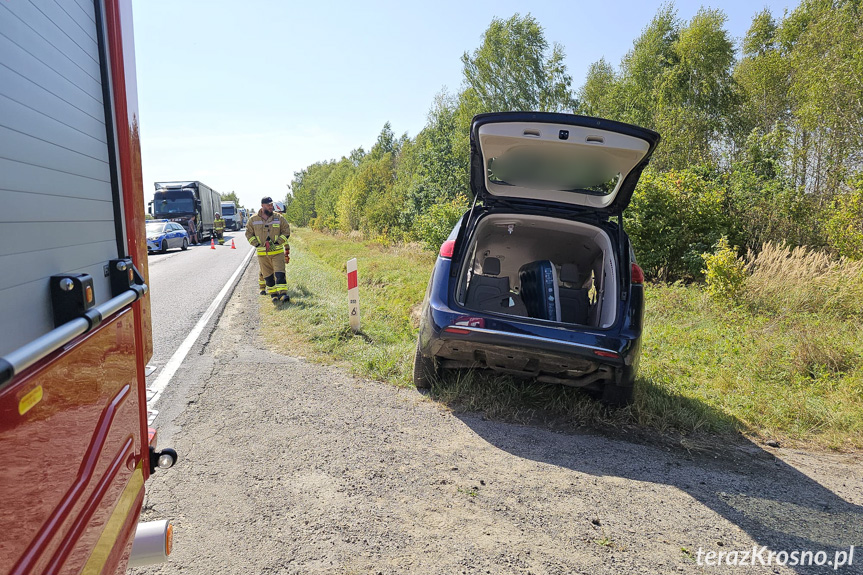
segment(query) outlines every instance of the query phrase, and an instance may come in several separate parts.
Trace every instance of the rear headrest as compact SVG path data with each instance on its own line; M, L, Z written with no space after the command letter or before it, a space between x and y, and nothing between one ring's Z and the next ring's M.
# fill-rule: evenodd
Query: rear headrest
M562 265L559 275L559 279L561 282L568 283L578 284L580 279L578 266L573 263L567 263Z
M483 275L489 275L496 276L500 274L500 260L495 257L486 257L483 263L482 272L483 270Z

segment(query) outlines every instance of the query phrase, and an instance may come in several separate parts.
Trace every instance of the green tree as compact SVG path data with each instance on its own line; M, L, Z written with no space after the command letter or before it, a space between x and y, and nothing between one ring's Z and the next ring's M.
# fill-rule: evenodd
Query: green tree
M681 28L672 46L672 64L663 71L657 93L656 127L664 137L664 143L653 160L658 167L682 169L699 163L715 164L718 159L713 152L730 134L729 128L737 105L737 90L733 79L734 47L724 26L727 18L721 11L701 8L686 27Z
M221 193L220 196L221 201L233 201L238 206L240 206L240 202L235 192L233 191L227 193Z
M571 77L566 73L563 48L559 44L549 45L537 20L529 14L523 17L516 14L506 20L494 18L483 36L482 45L471 54L464 53L462 57L465 91L470 91L477 102L478 112L486 112L516 110L539 111L572 111L576 105L571 93Z
M667 70L676 63L677 59L673 47L679 35L680 24L673 5L669 3L662 6L638 38L633 42L633 47L624 57L620 65L618 96L616 103L615 119L651 128L656 128L656 104L658 85Z
M615 100L617 94L619 82L614 69L615 68L603 58L593 63L589 68L585 82L578 92L579 112L586 115L614 119L619 119L621 115L620 106Z
M780 36L788 50L791 71L790 94L799 137L795 142L791 168L796 182L821 198L821 205L828 205L847 179L850 172L860 161L859 151L863 146L863 76L863 4L854 0L810 0L804 2L781 24Z
M469 142L468 127L463 125L459 117L459 104L457 100L441 92L435 99L433 106L428 115L427 125L418 136L416 141L417 169L417 178L410 195L412 203L416 212L423 212L436 203L467 192L469 177Z
M763 135L770 132L778 125L786 122L789 118L789 69L788 64L780 49L777 39L778 27L769 10L764 10L756 15L743 41L742 59L736 64L733 74L744 95L740 111L745 127L743 133L753 129L759 129Z
M390 122L386 122L368 155L373 160L377 160L387 153L393 153L397 146L397 141L392 130Z
M726 18L722 11L702 9L685 25L678 18L673 3L662 6L622 60L618 73L604 58L593 64L579 93L582 113L601 116L655 129L663 135L663 143L654 155L652 164L661 169L682 169L699 163L716 164L715 154L731 138L740 96L732 75L734 59L733 45L724 27Z
M310 223L314 228L322 230L338 230L338 202L347 182L355 173L356 168L348 158L342 157L341 161L330 163L327 171L322 176L319 187L315 196L315 217Z

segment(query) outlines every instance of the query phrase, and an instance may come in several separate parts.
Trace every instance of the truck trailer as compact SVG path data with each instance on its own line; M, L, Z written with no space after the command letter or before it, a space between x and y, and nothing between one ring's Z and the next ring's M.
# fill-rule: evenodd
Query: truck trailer
M0 190L4 190L0 224L0 448L0 573L20 575L73 574L123 574L128 566L163 559L170 550L172 529L167 521L138 523L148 479L156 469L168 467L177 459L173 450L156 450L156 432L149 427L145 367L153 353L134 54L131 0L98 0L87 2L4 2L0 26L0 108Z
M197 237L199 242L215 237L213 232L214 224L214 214L221 210L221 197L216 191L199 181L175 181L171 182L155 182L155 190L154 199L150 206L150 213L157 219L165 219L179 223L189 231L189 220L194 217L196 225Z

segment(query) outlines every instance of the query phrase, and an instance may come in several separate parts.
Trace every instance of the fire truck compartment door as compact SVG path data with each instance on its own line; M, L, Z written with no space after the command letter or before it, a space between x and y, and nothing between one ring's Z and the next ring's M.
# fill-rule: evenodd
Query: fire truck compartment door
M0 180L0 323L8 327L0 341L0 357L53 329L48 277L55 274L86 273L93 277L96 305L108 301L112 296L105 268L109 260L127 255L121 253L125 235L121 221L115 221L115 213L121 213L118 178L114 175L113 130L103 97L103 72L93 13L93 3L9 2L0 4Z

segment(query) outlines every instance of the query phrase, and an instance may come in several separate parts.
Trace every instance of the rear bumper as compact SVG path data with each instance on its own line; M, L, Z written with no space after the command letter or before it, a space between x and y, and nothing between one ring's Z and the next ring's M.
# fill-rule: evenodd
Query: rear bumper
M637 360L637 343L631 347L633 353L621 355L607 348L579 343L565 342L538 336L459 326L448 326L441 330L439 336L429 340L428 354L437 358L440 366L446 368L469 368L490 369L504 374L536 378L541 381L587 387L600 381L626 386L633 383Z

